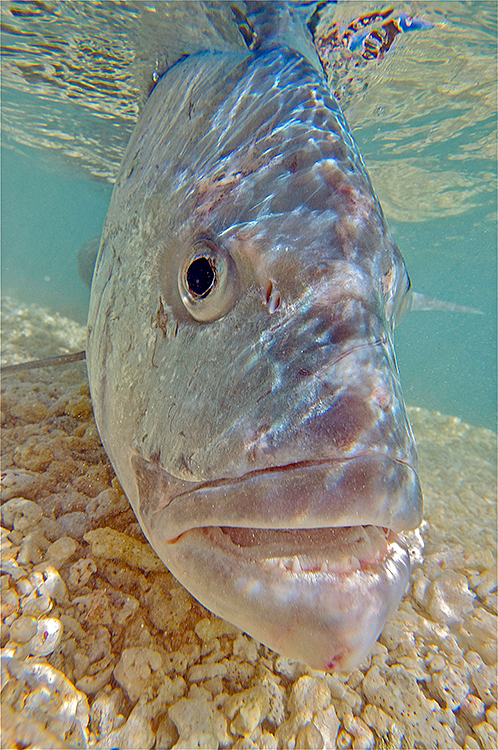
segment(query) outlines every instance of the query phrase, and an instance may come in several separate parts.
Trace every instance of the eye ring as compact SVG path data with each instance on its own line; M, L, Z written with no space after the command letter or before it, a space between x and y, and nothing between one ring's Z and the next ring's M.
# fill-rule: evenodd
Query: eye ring
M194 243L192 250L187 256L179 271L178 281L180 296L185 307L194 319L200 322L209 322L224 316L233 305L239 285L236 265L231 256L225 249L210 240L204 238Z

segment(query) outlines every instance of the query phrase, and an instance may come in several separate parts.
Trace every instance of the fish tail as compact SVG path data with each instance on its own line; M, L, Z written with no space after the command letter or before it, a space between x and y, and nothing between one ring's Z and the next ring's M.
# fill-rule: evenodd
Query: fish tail
M411 310L416 311L437 311L484 315L483 311L467 306L461 305L451 302L431 297L421 293L413 292L411 302Z

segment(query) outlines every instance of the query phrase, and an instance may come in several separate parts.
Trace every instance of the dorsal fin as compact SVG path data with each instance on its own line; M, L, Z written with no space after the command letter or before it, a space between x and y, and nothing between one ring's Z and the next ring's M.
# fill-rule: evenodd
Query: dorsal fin
M240 31L250 51L257 51L280 45L288 46L301 54L318 70L323 69L314 44L314 34L322 8L326 6L330 0L322 0L322 2L289 2L276 0L271 2L263 2L256 0L248 0L244 3L231 4L231 8Z

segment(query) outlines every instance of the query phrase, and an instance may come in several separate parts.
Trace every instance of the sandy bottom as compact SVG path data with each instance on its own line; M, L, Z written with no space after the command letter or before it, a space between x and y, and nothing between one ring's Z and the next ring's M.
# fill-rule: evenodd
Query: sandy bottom
M385 628L369 658L354 672L329 675L284 659L203 608L167 571L145 540L103 450L94 425L84 364L36 370L2 378L2 623L2 747L7 748L329 748L497 748L496 437L491 431L473 428L453 418L419 409L409 409L419 448L421 476L425 496L424 561L413 571L410 588L393 620ZM84 347L84 330L69 320L5 300L3 330L4 361L13 362Z

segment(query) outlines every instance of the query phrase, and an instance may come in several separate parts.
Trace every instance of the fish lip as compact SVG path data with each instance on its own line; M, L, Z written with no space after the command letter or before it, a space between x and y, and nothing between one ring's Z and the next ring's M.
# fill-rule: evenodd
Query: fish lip
M417 528L422 520L422 496L416 469L405 461L376 452L344 458L313 459L247 472L238 477L200 483L182 482L158 466L142 460L142 473L145 465L146 481L139 493L140 512L146 527L161 537L163 544L173 544L186 532L210 527L279 530L327 529L369 526L388 529L393 532ZM154 491L162 496L162 502L152 507L147 499L151 494L151 481L155 483ZM154 478L150 481L147 472L152 472ZM164 484L158 487L157 479Z
M193 537L203 544L210 544L223 554L241 558L243 563L260 564L280 578L303 578L310 577L328 578L335 577L346 578L354 574L368 574L376 571L392 556L394 548L405 547L400 535L385 527L367 526L360 526L296 529L265 529L242 527L196 527L188 530L170 542L170 545L183 544L188 538L188 543L192 543ZM261 532L266 536L268 532L273 532L274 541L281 534L289 535L286 542L295 545L295 549L281 550L277 542L276 547L266 541L261 543ZM358 544L355 550L351 548L356 536L366 536L370 543L362 555ZM240 544L233 536L240 536L241 531L248 543L250 534L255 537L252 543ZM318 545L313 545L313 538L324 535L328 537L327 541L322 540Z
M226 477L215 480L210 480L199 483L195 490L211 487L217 487L236 482L241 482L258 475L280 472L291 471L304 467L322 466L336 464L345 464L363 458L375 458L384 454L370 452L372 453L359 453L354 455L341 458L330 457L321 459L312 459L302 460L285 464L267 467L250 471L235 477ZM391 460L403 465L415 471L415 467L409 462L402 459L389 457ZM181 495L189 495L191 491L189 491Z
M387 534L385 550L372 565L344 565L338 570L337 560L330 571L327 559L323 569L306 570L291 557L249 557L235 545L231 544L220 529L192 529L183 534L177 543L162 549L166 563L172 572L202 604L287 658L300 661L320 670L348 670L358 665L367 654L386 622L395 612L408 584L410 563L406 545L394 535Z

